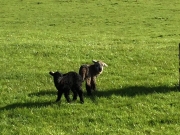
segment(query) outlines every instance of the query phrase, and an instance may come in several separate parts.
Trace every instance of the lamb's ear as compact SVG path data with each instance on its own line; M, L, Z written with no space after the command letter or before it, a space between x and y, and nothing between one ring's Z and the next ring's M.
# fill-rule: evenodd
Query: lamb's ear
M49 74L53 76L54 74L54 72L50 71Z
M98 61L96 60L92 60L93 63L96 63Z
M108 65L107 64L103 62L103 66L108 67Z

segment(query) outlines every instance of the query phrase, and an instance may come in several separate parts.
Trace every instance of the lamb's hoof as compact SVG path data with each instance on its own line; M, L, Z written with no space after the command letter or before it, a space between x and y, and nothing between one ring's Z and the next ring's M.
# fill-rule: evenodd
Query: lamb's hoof
M54 102L59 102L61 100L57 100Z
M80 101L81 104L84 104L84 101Z
M92 96L92 93L90 92L87 93L88 96Z

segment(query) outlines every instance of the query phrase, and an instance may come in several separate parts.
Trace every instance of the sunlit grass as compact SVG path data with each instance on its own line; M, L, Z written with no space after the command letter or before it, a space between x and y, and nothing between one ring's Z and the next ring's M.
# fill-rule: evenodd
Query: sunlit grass
M180 1L166 1L154 0L149 1L137 0L121 0L102 1L48 0L49 1L22 0L6 1L0 0L1 7L0 14L0 51L1 49L0 58L1 73L0 80L0 118L1 120L0 127L2 135L13 134L36 134L40 135L51 134L57 135L88 134L110 134L114 135L121 134L176 134L180 132L179 93L177 88L178 80L178 58L179 26L180 18L179 9ZM81 64L91 63L92 59L102 60L109 65L97 79L97 90L92 97L87 97L84 85L83 86L85 101L83 105L79 103L79 99L75 102L71 104L66 103L64 96L60 103L55 103L56 95L56 91L51 77L47 72L58 70L64 73L70 71L78 71Z

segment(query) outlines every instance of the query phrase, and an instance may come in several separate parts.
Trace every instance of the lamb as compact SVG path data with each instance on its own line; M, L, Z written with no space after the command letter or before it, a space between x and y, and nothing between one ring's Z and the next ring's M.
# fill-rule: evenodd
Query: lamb
M96 88L96 80L97 76L101 74L103 71L103 67L107 67L108 65L105 63L101 61L99 61L93 60L92 62L94 63L90 65L81 65L79 69L79 73L83 79L83 81L86 81L86 90L88 95L91 95L92 94L92 90L94 90L95 92Z
M49 73L52 77L53 75L54 83L54 84L57 90L58 90L56 102L58 102L61 98L61 97L64 92L64 95L68 103L70 103L70 99L69 95L70 93L70 89L73 93L73 100L74 102L77 98L77 95L79 95L80 101L82 103L84 103L82 87L82 83L83 81L81 76L77 73L72 71L65 74L63 74L57 71L58 72L54 72L50 71Z

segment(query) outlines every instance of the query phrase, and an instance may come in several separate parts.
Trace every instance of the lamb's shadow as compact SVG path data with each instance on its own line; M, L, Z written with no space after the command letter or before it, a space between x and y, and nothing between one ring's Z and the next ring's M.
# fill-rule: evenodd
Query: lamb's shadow
M92 96L87 96L86 93L84 94L85 98L90 98L93 102L97 102L96 98L99 97L107 97L107 98L113 95L122 96L135 97L133 96L140 95L146 95L156 93L166 93L174 91L175 92L179 92L179 88L176 86L168 87L170 86L157 86L153 87L139 86L128 86L130 87L118 88L120 89L115 89L100 91L100 90L95 92ZM51 101L39 102L37 102L17 103L10 104L6 106L0 108L0 112L2 110L9 110L17 108L35 108L46 107L55 103L56 102ZM57 91L53 90L43 90L38 92L32 93L31 93L27 96L36 96L40 97L41 96L52 95L56 96Z
M38 96L36 97L40 98L44 96L54 96L54 101L43 101L45 102L41 101L31 102L22 103L18 102L19 103L13 103L0 108L0 111L5 110L9 110L17 108L38 108L50 106L53 104L56 104L55 100L56 100L57 95L57 91L55 90L41 90L41 91L30 93L27 95L30 97L34 97ZM61 104L59 101L58 104L60 103Z
M27 95L30 96L38 96L38 97L42 96L51 95L56 95L57 93L57 91L55 90L40 90L42 91L34 92Z
M17 108L35 108L46 107L53 104L54 102L55 104L55 98L54 101L43 101L45 102L41 101L31 102L22 103L18 102L19 103L13 103L0 108L0 110L9 110ZM37 96L39 99L39 97L49 95L47 96L52 95L54 95L54 97L57 93L57 91L53 90L42 90L40 91L28 94L29 97L33 97Z
M35 108L46 107L54 103L50 101L45 101L47 102L34 102L20 103L16 103L10 104L0 108L0 111L5 110L11 110L17 108Z
M110 97L112 95L125 96L132 97L138 95L146 95L154 93L167 93L172 91L177 92L179 91L177 86L150 86L149 87L143 86L131 86L127 87L116 89L101 91L97 91L96 94L97 97Z

